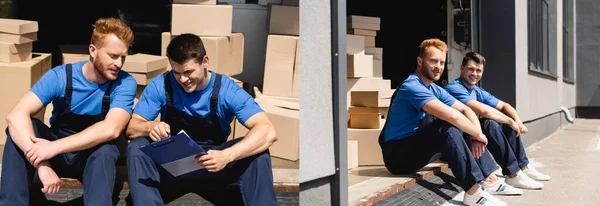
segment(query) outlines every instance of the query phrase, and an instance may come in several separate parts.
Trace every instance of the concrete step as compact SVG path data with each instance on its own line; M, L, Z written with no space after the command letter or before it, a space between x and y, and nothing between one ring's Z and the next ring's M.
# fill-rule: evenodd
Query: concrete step
M348 193L350 206L365 206L372 205L385 199L401 191L414 185L418 182L433 176L448 169L448 165L441 161L434 161L413 174L407 175L393 175L383 166L361 166L348 171L349 180L348 182L349 188Z

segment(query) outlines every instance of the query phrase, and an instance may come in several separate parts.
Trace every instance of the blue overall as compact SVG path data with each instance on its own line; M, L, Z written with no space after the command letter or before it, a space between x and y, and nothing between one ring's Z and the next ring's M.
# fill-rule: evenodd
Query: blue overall
M119 156L119 152L113 140L86 150L60 154L50 159L50 165L59 177L77 178L83 185L83 197L85 205L113 205L113 196L116 168L115 164ZM2 170L0 198L0 205L30 205L30 197L40 193L40 188L32 188L32 180L36 170L27 160L23 152L13 141L7 127L6 131L7 137L2 162ZM70 63L66 67L67 82L65 95L60 109L60 113L49 128L42 122L32 117L33 128L36 137L52 141L75 134L104 119L108 111L110 103L110 94L113 81L109 86L104 95L102 102L102 112L97 115L79 115L71 112L71 99L73 90L72 83L72 69ZM32 198L32 202L38 201Z
M164 205L190 192L194 192L215 205L277 205L273 183L270 155L268 150L246 158L229 163L225 168L218 172L208 172L205 168L179 176L174 177L142 152L139 148L151 142L148 137L140 137L130 141L127 150L127 163L129 175L129 182L133 205L147 206L152 205ZM165 122L170 125L171 132L176 133L183 129L195 141L207 150L222 150L231 146L240 141L242 137L227 141L221 129L216 112L222 75L217 74L210 100L210 113L204 117L197 117L186 114L173 106L173 93L168 71L164 75L166 99L166 117ZM226 192L228 185L238 181L242 192L234 196Z
M379 143L383 153L384 164L389 171L394 174L410 174L415 172L430 163L438 159L444 160L449 166L454 176L465 191L469 190L472 186L486 178L495 170L496 166L490 154L486 149L483 155L479 158L474 158L470 150L470 138L456 127L447 122L437 118L427 113L419 122L418 130L410 136L397 140L384 141L384 129L379 136ZM392 102L394 99L398 90L397 88L392 97Z

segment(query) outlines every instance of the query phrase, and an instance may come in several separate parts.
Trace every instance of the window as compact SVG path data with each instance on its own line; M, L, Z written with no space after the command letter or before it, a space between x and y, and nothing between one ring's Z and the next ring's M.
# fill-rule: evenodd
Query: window
M554 76L556 72L551 68L550 63L550 15L549 0L528 0L529 3L528 8L528 47L529 69L531 70L540 72Z
M574 83L574 75L573 52L573 35L572 33L573 29L572 24L573 26L572 17L573 13L572 9L573 7L572 0L563 0L563 26L562 24L563 30L563 79L565 82Z

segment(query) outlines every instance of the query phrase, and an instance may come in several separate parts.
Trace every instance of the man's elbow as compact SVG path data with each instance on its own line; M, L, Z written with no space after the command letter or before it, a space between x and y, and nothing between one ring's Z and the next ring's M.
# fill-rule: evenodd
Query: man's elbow
M122 132L123 132L123 128L117 127L113 127L113 129L107 130L108 134L107 135L109 141L112 140L116 139L121 136Z
M17 121L18 118L19 120L19 116L23 116L19 112L15 110L11 110L7 116L5 118L5 123L6 121L7 125L11 125L16 121Z
M480 116L484 118L491 119L493 119L493 114L492 112L487 110L484 110L480 112Z
M278 135L273 125L270 125L269 128L267 136L267 140L269 144L270 145L277 141L278 139Z

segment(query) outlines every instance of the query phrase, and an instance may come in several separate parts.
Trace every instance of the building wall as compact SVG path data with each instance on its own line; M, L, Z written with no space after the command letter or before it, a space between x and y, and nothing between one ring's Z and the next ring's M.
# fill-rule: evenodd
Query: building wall
M562 0L552 0L550 8L553 12L550 19L550 66L555 72L555 78L528 70L528 5L527 1L515 0L513 3L501 2L483 1L481 9L481 52L488 61L482 82L482 87L490 92L500 99L514 106L530 131L526 136L525 144L530 145L557 131L566 121L565 113L561 113L561 107L567 107L572 113L576 105L576 86L563 81L562 5ZM574 113L569 114L574 118Z
M600 56L600 18L597 17L600 10L600 2L593 0L577 0L575 8L576 12L576 30L576 55L577 71L576 76L577 100L578 110L583 112L580 116L599 118L600 116L600 85L600 61L598 60Z

